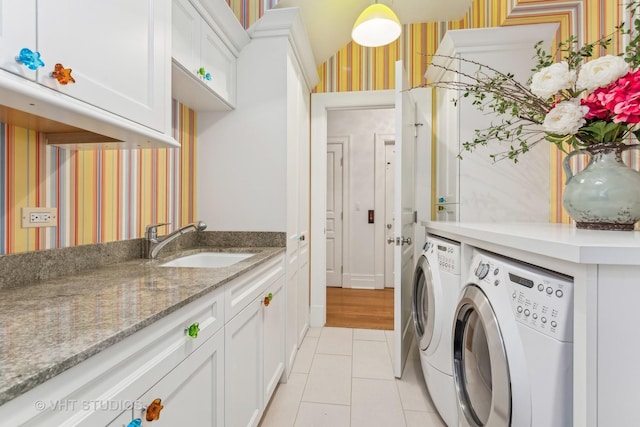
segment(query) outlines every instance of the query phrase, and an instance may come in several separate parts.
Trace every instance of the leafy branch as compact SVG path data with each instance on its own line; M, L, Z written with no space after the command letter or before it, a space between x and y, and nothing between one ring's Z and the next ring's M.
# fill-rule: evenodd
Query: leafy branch
M447 80L427 83L423 86L447 89L457 93L454 103L461 98L468 98L477 110L488 113L495 113L497 120L484 129L475 130L473 141L463 142L458 157L462 158L462 151L470 151L497 142L504 150L490 156L496 161L508 158L517 163L519 157L541 141L550 142L563 152L595 144L618 140L626 135L631 130L625 124L605 122L601 120L589 120L576 134L560 135L544 132L541 126L547 115L559 101L575 100L584 92L573 87L563 90L550 99L545 100L534 94L529 87L530 81L525 85L516 80L513 74L505 73L484 64L464 58L436 54L431 56L431 66L442 70L445 75L456 76ZM624 52L626 62L635 70L640 64L640 18L635 16L640 8L640 0L633 0L626 6L634 24L628 30L623 23L617 26L615 32L590 43L579 46L577 37L573 36L557 44L554 51L547 53L541 40L534 47L536 64L532 71L537 72L554 64L558 58L567 63L569 70L578 70L587 59L591 58L596 50L609 48L616 35L630 38ZM464 71L474 67L476 71Z

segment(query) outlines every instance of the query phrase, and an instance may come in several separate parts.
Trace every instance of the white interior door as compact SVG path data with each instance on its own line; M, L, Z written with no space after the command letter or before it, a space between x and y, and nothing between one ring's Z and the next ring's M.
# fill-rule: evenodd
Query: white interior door
M327 195L326 218L326 247L327 255L326 266L327 276L326 280L327 286L334 287L341 287L343 283L342 276L342 263L343 215L343 144L340 142L330 142L334 139L332 137L327 145Z
M385 144L385 225L385 242L394 239L394 226L395 188L395 141ZM384 270L384 287L394 287L394 246L385 243Z
M374 263L375 289L383 289L387 287L393 288L393 265L394 247L386 242L390 239L394 239L393 219L394 215L394 201L393 196L395 192L395 174L393 174L393 167L395 152L395 133L389 134L375 133L375 166L374 203L377 219L374 224Z
M414 266L414 249L412 239L414 235L415 190L416 106L409 91L410 86L406 72L403 67L402 61L396 61L396 121L395 208L394 242L395 247L394 260L394 369L396 377L400 378L412 338L411 317L411 308L412 278Z

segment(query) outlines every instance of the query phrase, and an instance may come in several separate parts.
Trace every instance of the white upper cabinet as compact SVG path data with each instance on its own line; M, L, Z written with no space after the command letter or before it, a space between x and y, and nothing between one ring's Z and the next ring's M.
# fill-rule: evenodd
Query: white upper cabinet
M170 0L114 0L107 2L68 0L51 1L45 0L1 0L0 68L10 73L0 72L0 94L4 112L19 110L17 125L32 127L50 133L51 129L37 127L43 118L55 121L66 131L85 131L107 137L102 141L125 141L117 147L179 146L171 137L170 38ZM44 66L34 71L16 60L23 47L39 53ZM51 75L57 63L70 71L75 83L62 84Z
M204 2L184 0L173 0L172 33L172 55L173 59L172 76L172 93L174 98L198 111L228 111L236 106L236 85L237 59L240 50L248 41L248 37L224 0Z
M36 42L36 0L0 0L0 68L28 78L35 79L35 72L17 62L16 59L21 49L25 47L35 50Z
M172 5L172 59L188 70L192 70L195 75L200 63L201 35L201 29L203 20L198 12L192 4L187 0L173 0Z
M164 131L170 106L167 78L164 22L167 18L167 11L160 7L161 2L153 0L111 0L106 2L70 0L38 0L37 5L37 48L45 60L46 66L38 70L37 79L39 83L83 101L159 131ZM77 83L62 85L49 75L57 62L73 70L71 74Z

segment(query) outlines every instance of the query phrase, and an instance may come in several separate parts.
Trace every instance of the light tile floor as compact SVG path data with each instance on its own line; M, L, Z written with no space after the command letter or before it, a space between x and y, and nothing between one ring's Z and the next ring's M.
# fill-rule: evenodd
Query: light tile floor
M326 328L310 328L301 346L287 383L278 386L259 426L262 427L446 427L437 412L429 396L421 369L418 351L413 343L401 380L394 378L391 359L392 331L324 327Z

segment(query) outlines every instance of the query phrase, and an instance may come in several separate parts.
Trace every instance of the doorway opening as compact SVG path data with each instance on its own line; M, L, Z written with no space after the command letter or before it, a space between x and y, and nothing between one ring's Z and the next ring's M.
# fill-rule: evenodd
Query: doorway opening
M327 191L327 170L328 116L332 111L360 109L376 109L395 108L395 94L393 90L379 90L381 91L345 92L318 94L312 95L311 112L311 157L312 161L311 186L311 203L312 207L311 224L311 235L323 237L311 239L311 295L310 322L312 326L322 326L326 324L327 278L327 262L326 237L327 219L326 215ZM334 135L349 135L346 131ZM348 210L344 209L344 215L349 214ZM353 206L352 200L349 206Z
M326 247L327 325L336 326L393 329L393 292L382 292L393 285L393 246L386 241L393 236L394 157L395 153L395 108L355 108L329 111L327 115L326 220Z

